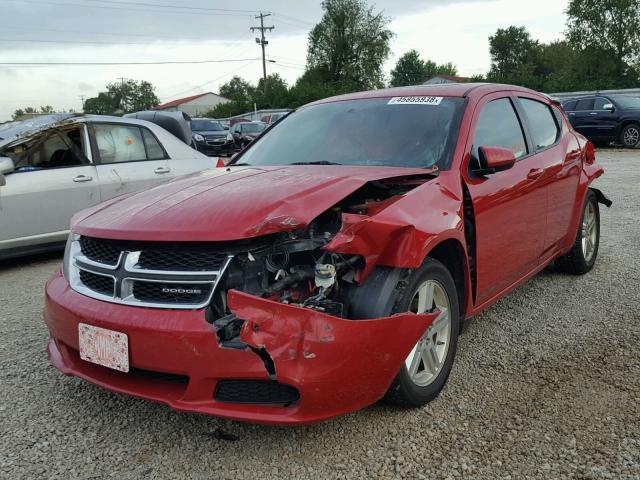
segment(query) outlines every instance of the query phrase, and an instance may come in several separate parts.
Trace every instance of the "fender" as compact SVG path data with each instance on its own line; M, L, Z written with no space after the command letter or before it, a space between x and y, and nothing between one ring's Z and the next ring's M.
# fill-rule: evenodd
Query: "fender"
M570 234L565 240L562 250L562 255L570 250L576 238L584 204L588 190L593 190L599 202L610 208L614 202L609 199L598 189L591 187L592 183L598 178L604 174L604 168L595 162L595 157L593 153L593 146L589 143L586 147L586 155L587 159L583 162L583 168L578 187L574 209L572 216L571 228L569 230Z

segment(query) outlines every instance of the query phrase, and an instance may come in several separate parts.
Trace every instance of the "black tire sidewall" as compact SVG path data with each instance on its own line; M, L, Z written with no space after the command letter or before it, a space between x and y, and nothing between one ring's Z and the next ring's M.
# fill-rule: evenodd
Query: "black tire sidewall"
M399 313L408 311L410 303L420 285L427 280L436 280L442 285L448 297L451 311L451 331L449 348L442 368L435 381L428 385L423 387L416 385L411 379L405 364L403 363L389 390L391 396L401 395L403 404L409 406L422 406L435 398L446 383L452 367L456 352L460 326L460 311L457 291L454 280L447 268L441 262L428 258L420 268L414 271L407 281L393 309L393 313Z
M586 270L590 270L594 265L597 259L599 249L600 235L600 216L598 200L595 193L590 188L586 197L581 216L576 244L580 249L580 257ZM584 219L585 209L590 202L593 206L596 220L597 233L595 243L594 252L589 261L586 260L582 247L583 231L582 226Z
M622 129L620 140L621 144L626 148L633 148L637 147L640 143L640 136L638 141L635 145L629 145L625 143L625 135L628 129L633 128L635 128L640 134L640 125L635 124L631 124L626 126Z

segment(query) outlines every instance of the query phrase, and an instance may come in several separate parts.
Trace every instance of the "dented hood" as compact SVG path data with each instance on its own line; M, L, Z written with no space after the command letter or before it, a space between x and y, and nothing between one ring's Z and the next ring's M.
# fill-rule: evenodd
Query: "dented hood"
M368 182L396 177L423 176L432 171L409 168L331 166L274 166L270 167L238 167L203 171L136 194L120 197L77 214L72 221L72 228L77 233L89 236L126 240L197 241L223 241L247 238L283 231L303 228L316 217Z

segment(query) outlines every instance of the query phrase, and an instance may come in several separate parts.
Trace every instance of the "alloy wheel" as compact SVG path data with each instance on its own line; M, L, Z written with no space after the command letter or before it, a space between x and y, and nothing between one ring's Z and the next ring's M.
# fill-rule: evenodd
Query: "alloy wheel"
M598 227L596 219L596 215L594 206L592 202L588 202L583 215L582 226L582 250L586 263L590 262L593 256L595 251L598 231Z
M451 336L451 315L449 298L443 286L437 280L427 280L419 286L411 302L409 311L418 314L428 313L438 310L439 314L405 359L406 368L413 383L421 387L429 385L436 379L444 364L449 348Z
M637 127L632 127L625 130L623 141L626 146L633 147L637 145L640 139L640 131Z

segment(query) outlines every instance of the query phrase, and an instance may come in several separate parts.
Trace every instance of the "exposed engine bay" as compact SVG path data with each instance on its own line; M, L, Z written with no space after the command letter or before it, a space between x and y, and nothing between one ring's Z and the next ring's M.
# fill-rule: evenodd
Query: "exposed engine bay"
M243 322L230 312L226 303L228 290L237 290L267 299L310 309L341 318L351 318L353 291L358 288L357 272L365 267L365 259L359 255L346 255L329 251L326 247L340 230L342 226L342 215L346 213L371 217L395 202L408 192L434 176L425 176L369 182L318 217L304 229L284 232L254 240L247 250L235 254L217 288L207 313L208 322L216 324L220 344L230 347L244 348L238 339Z

